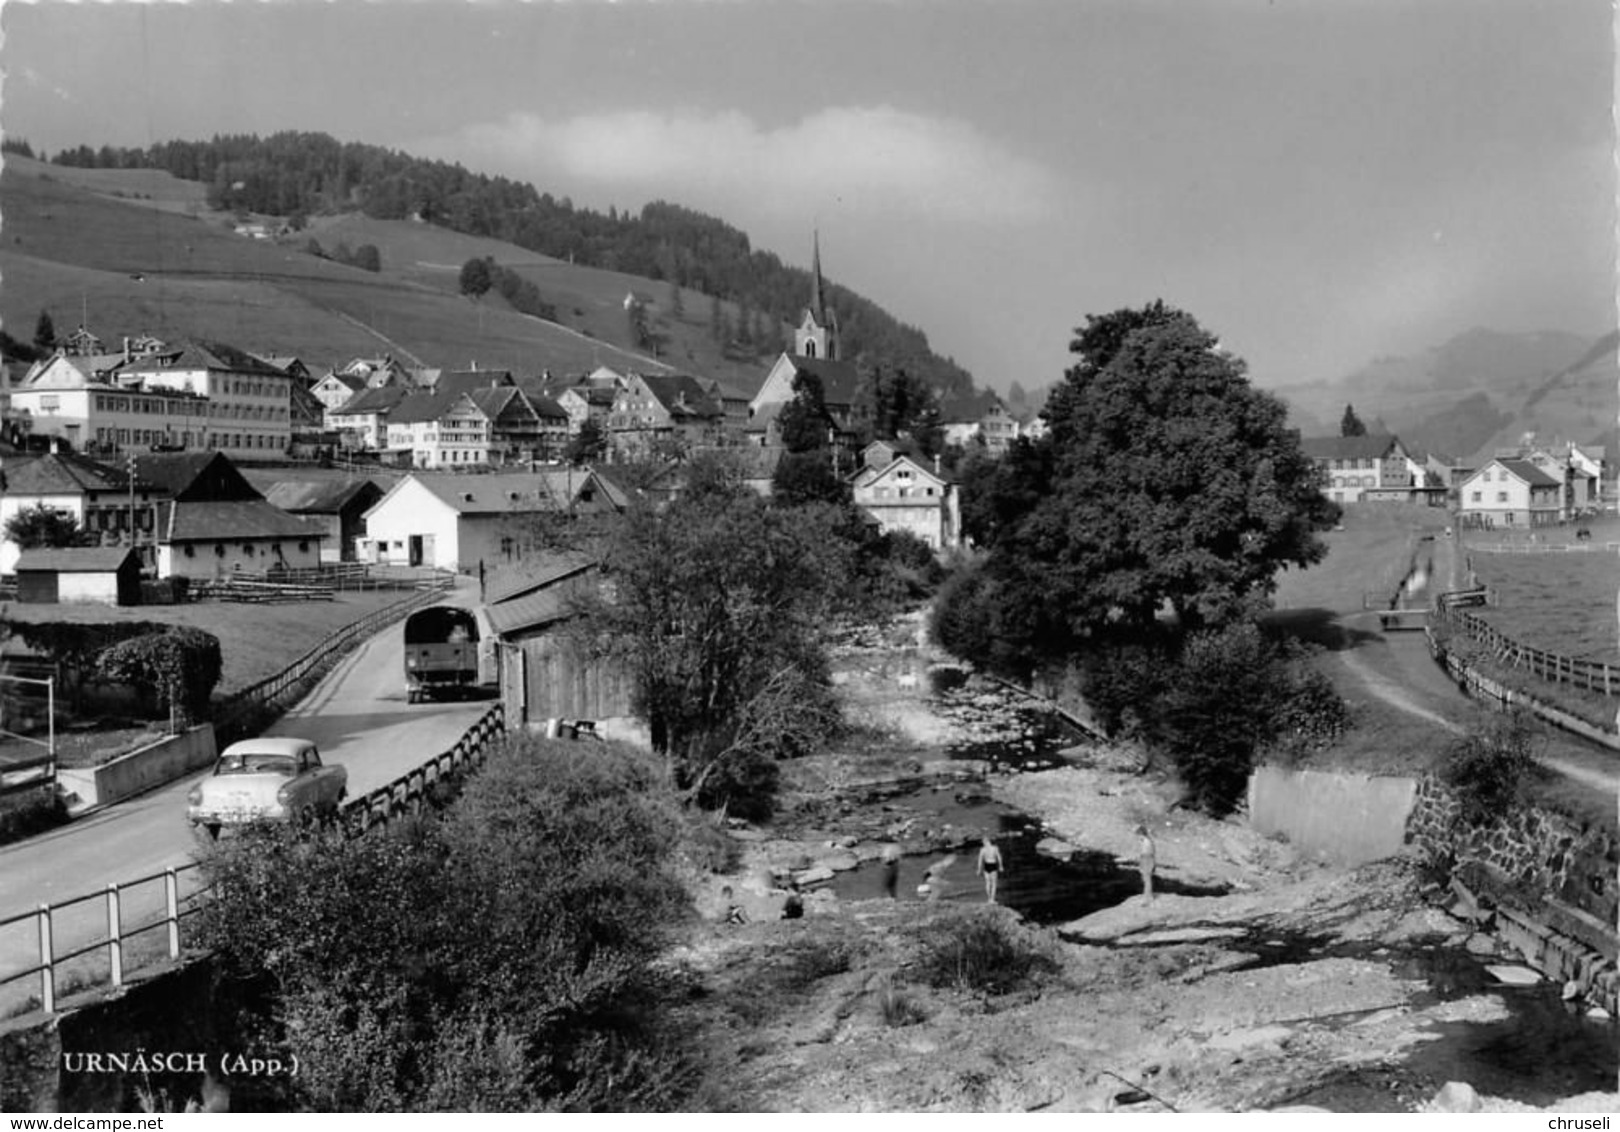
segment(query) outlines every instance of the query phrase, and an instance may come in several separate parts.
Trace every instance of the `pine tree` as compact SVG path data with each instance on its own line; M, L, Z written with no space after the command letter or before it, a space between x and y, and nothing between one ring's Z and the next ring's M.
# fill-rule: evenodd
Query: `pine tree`
M1367 435L1367 428L1355 412L1352 405L1347 404L1341 423L1341 437L1358 437Z
M42 309L37 319L33 340L34 345L43 352L50 352L55 348L56 340L56 334L53 321L47 310Z

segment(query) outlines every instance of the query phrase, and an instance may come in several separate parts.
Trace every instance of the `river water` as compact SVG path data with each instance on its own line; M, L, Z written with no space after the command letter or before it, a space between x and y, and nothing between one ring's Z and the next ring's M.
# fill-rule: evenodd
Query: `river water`
M1466 1081L1482 1093L1542 1106L1584 1091L1614 1091L1620 1071L1620 1025L1594 1020L1560 1000L1558 988L1546 983L1531 987L1501 986L1486 969L1486 962L1460 949L1414 945L1395 951L1371 941L1334 941L1261 932L1230 947L1254 953L1254 967L1305 962L1315 958L1348 957L1388 963L1399 976L1423 982L1414 1007L1481 994L1495 995L1508 1010L1505 1020L1432 1024L1432 1037L1407 1054L1383 1064L1347 1069L1288 1101L1344 1111L1399 1111L1431 1096L1447 1081ZM974 868L981 836L992 835L1006 865L998 884L997 902L1040 924L1063 923L1119 903L1142 891L1134 865L1079 845L1065 861L1036 850L1048 833L1036 819L993 800L983 785L958 783L915 790L883 801L888 819L920 833L938 850L901 859L898 899L984 902L987 893ZM948 749L950 757L984 761L995 771L1012 772L1062 765L1061 751L1078 737L1055 715L966 684L958 671L935 673L934 691L942 709L973 718L978 736ZM842 900L883 898L882 865L870 862L836 876L829 886ZM1158 890L1210 897L1225 889L1187 885L1159 877ZM1349 1026L1357 1019L1347 1018L1324 1024ZM927 878L929 892L917 891Z

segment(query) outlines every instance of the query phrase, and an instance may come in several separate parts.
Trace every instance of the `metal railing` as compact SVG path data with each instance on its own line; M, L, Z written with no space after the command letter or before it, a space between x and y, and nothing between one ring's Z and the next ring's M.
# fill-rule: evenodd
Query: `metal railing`
M0 970L0 987L33 976L39 977L38 1008L49 1014L56 1010L59 977L68 964L104 951L105 963L94 965L84 984L98 983L103 969L113 988L122 987L129 972L153 960L132 954L128 945L132 939L160 930L166 931L165 945L156 961L177 960L183 952L182 924L199 910L208 889L199 887L182 894L180 877L199 871L200 864L192 862L57 902L42 904L37 909L0 918L0 933L32 920L35 924L36 962L17 970ZM339 823L347 837L357 838L403 815L418 813L430 799L432 787L480 764L491 741L504 733L504 705L496 703L458 739L453 747L385 785L344 804ZM64 951L57 949L57 926L64 912L98 901L105 901L105 932ZM158 882L163 884L163 912L126 924L126 895Z

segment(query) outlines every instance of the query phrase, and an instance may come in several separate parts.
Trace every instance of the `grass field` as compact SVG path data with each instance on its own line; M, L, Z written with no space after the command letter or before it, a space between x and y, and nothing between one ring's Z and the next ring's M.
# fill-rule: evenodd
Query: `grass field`
M1280 572L1273 606L1280 611L1316 609L1344 612L1362 609L1362 595L1367 592L1386 594L1403 580L1412 555L1417 552L1422 535L1442 532L1448 521L1444 510L1413 505L1354 504L1346 507L1341 530L1327 532L1322 536L1329 549L1326 559L1304 570L1291 568Z
M1480 580L1494 591L1497 603L1472 611L1502 633L1527 646L1545 651L1620 666L1615 604L1620 587L1620 556L1604 551L1582 553L1494 554L1474 553L1471 561Z
M25 605L11 602L0 608L0 618L7 622L38 622L153 621L202 629L220 638L224 671L215 695L228 696L281 670L334 631L376 610L412 596L405 591L340 592L333 601L277 605L201 602L169 606L108 607L81 605Z

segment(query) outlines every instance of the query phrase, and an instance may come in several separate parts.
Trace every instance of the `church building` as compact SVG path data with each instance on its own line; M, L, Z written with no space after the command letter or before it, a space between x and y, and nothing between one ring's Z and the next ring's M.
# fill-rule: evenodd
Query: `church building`
M749 406L747 431L752 441L762 445L779 443L774 424L781 409L795 398L794 382L802 375L814 377L821 385L824 403L834 426L843 434L854 433L867 414L866 407L857 405L857 375L854 365L841 357L836 311L830 310L825 303L818 234L814 237L810 301L794 334L794 352L780 354Z

